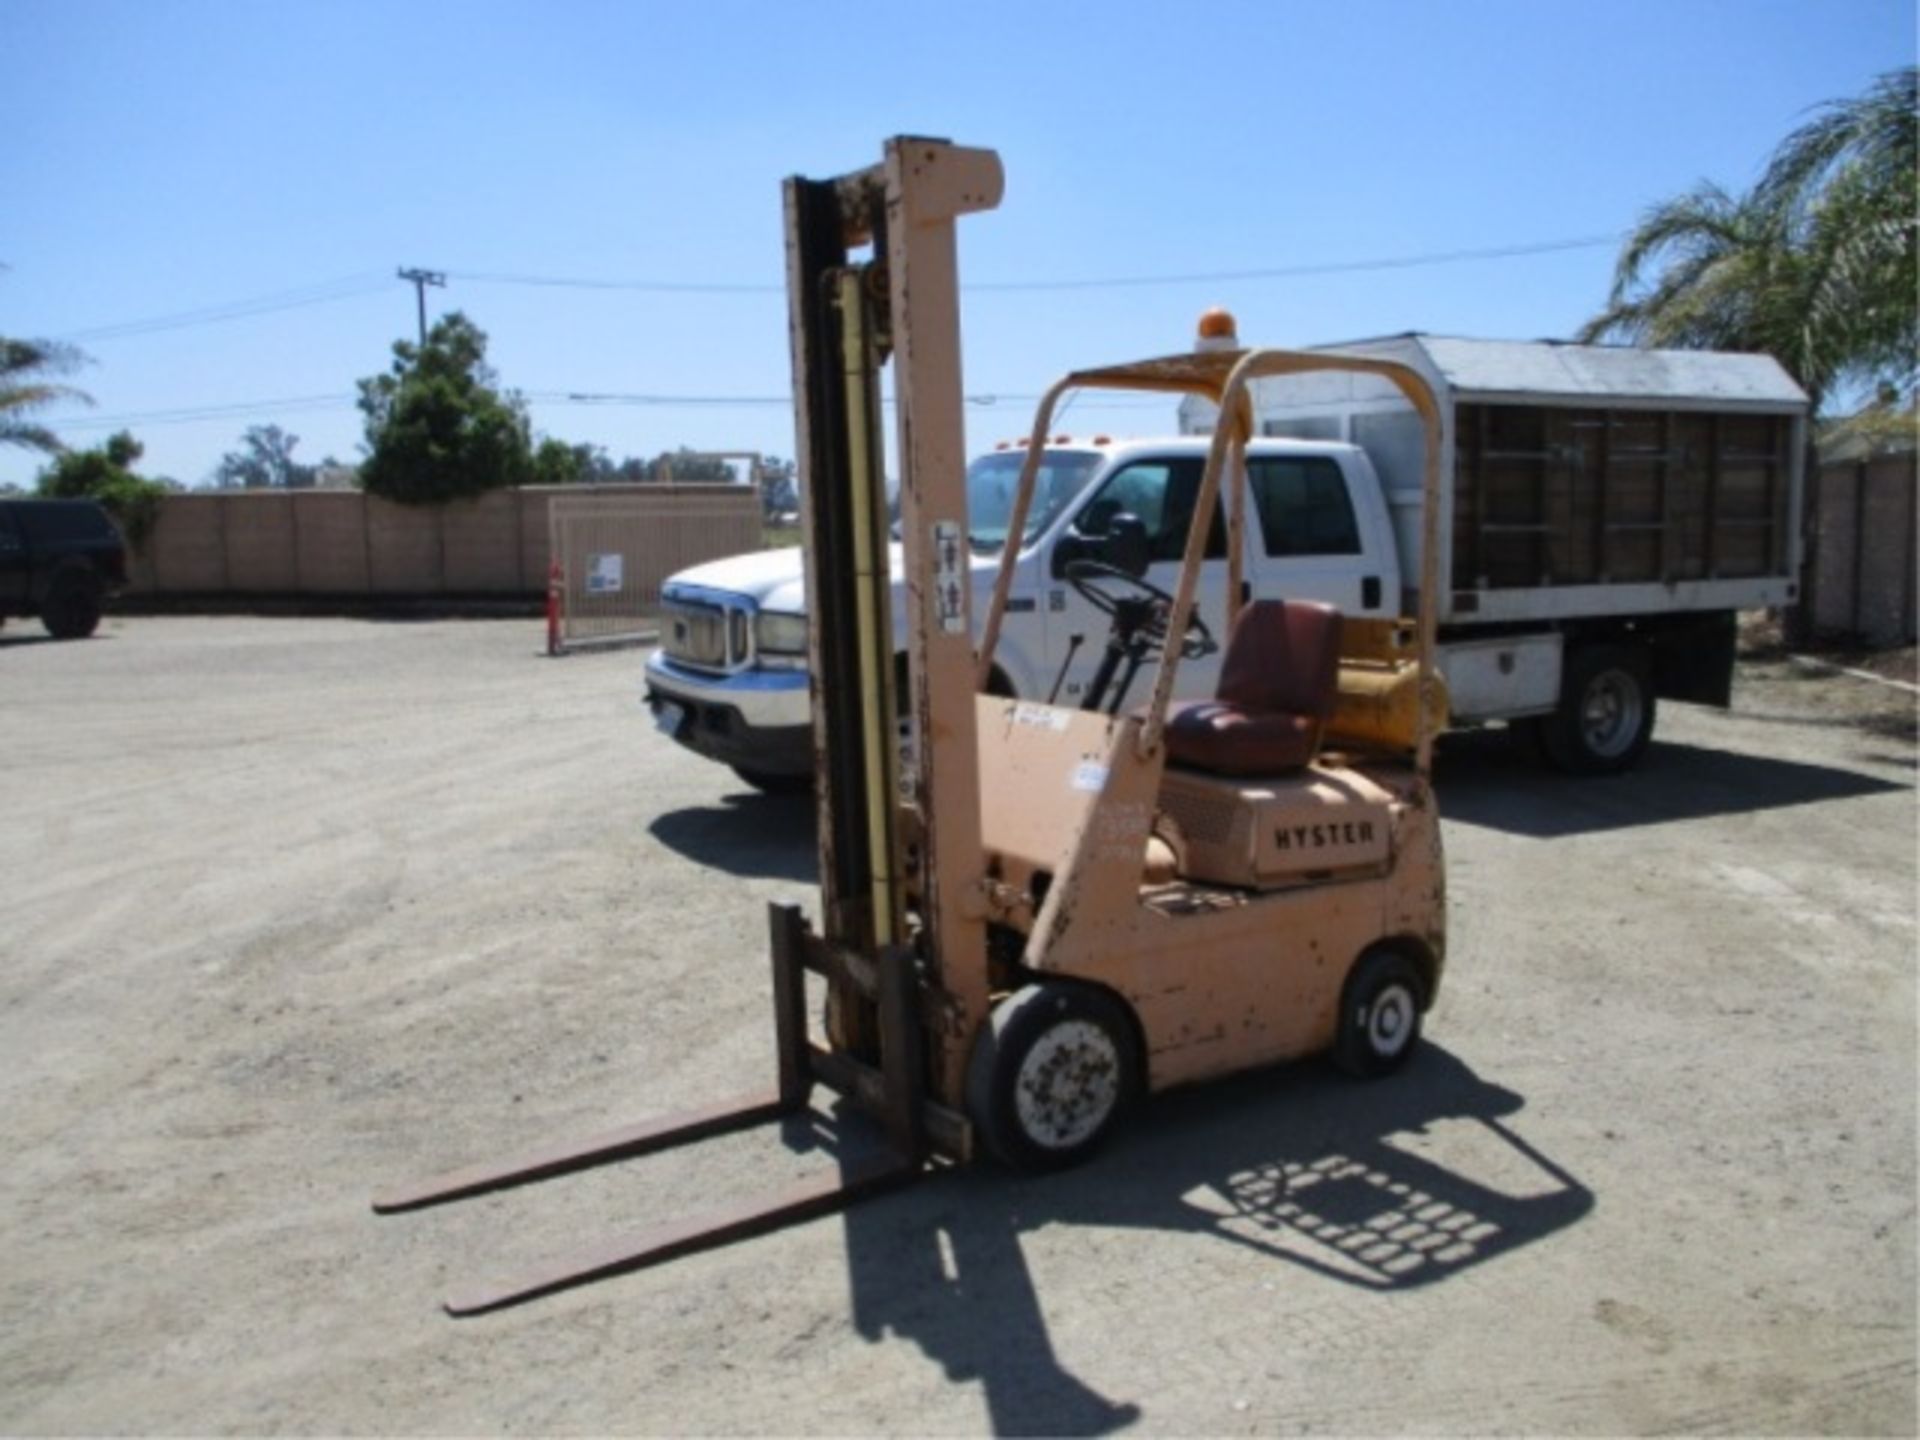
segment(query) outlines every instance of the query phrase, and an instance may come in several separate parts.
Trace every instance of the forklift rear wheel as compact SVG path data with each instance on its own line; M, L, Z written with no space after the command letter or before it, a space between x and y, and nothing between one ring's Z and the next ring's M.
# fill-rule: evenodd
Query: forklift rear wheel
M1130 1021L1122 1001L1093 986L1051 982L1025 987L999 1003L982 1032L969 1065L967 1110L988 1151L1008 1167L1030 1173L1064 1169L1090 1157L1109 1135L1139 1087L1140 1066Z
M1408 957L1396 950L1378 949L1365 953L1354 966L1343 989L1339 1027L1333 1057L1337 1067L1358 1078L1384 1076L1404 1064L1418 1045L1426 990L1418 969Z

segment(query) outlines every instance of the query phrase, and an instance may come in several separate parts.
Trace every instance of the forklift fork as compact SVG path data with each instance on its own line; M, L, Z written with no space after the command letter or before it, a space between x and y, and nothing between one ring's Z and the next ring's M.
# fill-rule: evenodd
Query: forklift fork
M891 946L870 966L849 955L837 955L811 933L797 906L770 906L777 1069L776 1087L724 1103L602 1133L581 1142L534 1149L504 1161L466 1167L422 1182L383 1191L372 1200L376 1213L399 1213L511 1188L765 1124L806 1111L814 1082L823 1083L881 1121L887 1144L882 1154L843 1163L840 1173L741 1201L700 1218L667 1221L500 1282L461 1289L444 1302L456 1317L482 1313L816 1218L915 1179L927 1171L929 1132L948 1152L964 1156L968 1139L965 1120L926 1099L918 980L911 951ZM807 1031L805 973L809 968L873 1000L879 1035L879 1066L813 1044Z

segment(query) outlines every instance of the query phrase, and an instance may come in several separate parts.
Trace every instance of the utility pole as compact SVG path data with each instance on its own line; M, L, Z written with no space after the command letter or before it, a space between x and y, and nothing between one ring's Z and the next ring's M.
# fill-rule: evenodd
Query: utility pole
M424 291L428 284L445 288L446 280L445 272L436 272L423 269L402 267L397 270L398 278L411 282L416 288L420 345L424 348L427 332Z

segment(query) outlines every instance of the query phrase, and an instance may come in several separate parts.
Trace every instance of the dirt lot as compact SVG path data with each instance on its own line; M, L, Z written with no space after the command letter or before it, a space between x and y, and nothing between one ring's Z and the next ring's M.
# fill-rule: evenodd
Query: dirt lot
M1915 1432L1915 757L1911 696L1779 662L1748 667L1733 715L1670 706L1642 771L1613 783L1570 783L1531 769L1498 734L1451 741L1441 756L1454 922L1450 975L1416 1066L1395 1082L1356 1087L1311 1064L1157 1101L1095 1166L1044 1182L952 1173L834 1219L473 1321L445 1319L438 1295L660 1217L688 1214L833 1162L799 1134L750 1136L420 1215L375 1219L366 1198L385 1182L757 1086L770 1076L764 902L811 898L808 808L759 798L652 734L638 710L636 653L540 659L537 623L122 619L89 644L42 644L31 625L0 633L0 752L5 758L0 990L0 1432L56 1432L1557 1432Z

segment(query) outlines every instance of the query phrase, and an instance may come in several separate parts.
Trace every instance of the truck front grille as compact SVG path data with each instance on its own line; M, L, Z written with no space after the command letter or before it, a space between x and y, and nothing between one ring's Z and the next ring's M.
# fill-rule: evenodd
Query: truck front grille
M685 664L708 669L721 670L744 664L748 658L745 637L751 627L745 623L745 610L731 610L722 606L666 596L662 604L662 630L663 648L668 657Z

